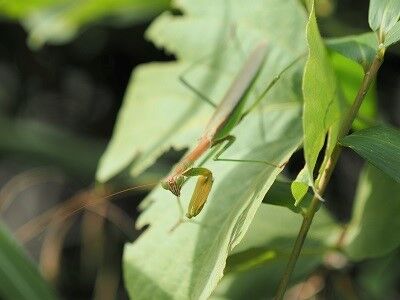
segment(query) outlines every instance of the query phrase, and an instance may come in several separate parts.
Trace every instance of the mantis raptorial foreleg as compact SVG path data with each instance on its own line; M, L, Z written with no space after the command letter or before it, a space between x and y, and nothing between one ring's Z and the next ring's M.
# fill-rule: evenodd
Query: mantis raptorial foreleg
M183 176L188 177L199 177L198 179L190 201L186 215L189 219L198 215L201 211L208 198L210 192L214 181L212 173L209 169L202 167L194 167L189 169L182 173ZM271 163L266 161L258 160L229 159L220 157L234 142L236 138L232 135L228 135L214 143L213 146L219 145L221 147L216 149L216 153L213 160L218 161L240 162L251 163L261 163L269 165L275 167L280 168L284 165L279 165ZM181 210L183 209L179 201L179 203Z
M184 176L191 177L198 176L198 179L190 201L186 215L189 219L199 214L203 207L207 199L212 187L214 179L211 171L206 168L202 167L194 167L196 168L191 168L183 173Z
M198 215L206 202L211 189L212 188L213 180L212 172L206 168L200 167L195 167L189 169L182 173L183 176L188 177L193 177L198 176L198 179L190 201L186 215L187 218L190 219ZM180 224L184 222L184 210L179 196L177 196L177 200L180 212L180 217L178 221L170 230L171 232L175 230ZM198 223L197 222L190 220L194 223Z

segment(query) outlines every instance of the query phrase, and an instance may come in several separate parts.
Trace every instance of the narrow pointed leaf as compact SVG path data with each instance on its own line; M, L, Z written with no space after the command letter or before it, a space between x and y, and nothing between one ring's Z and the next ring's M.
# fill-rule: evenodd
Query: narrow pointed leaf
M309 49L309 53L304 72L303 79L303 83L304 111L303 116L304 138L304 153L309 175L314 173L314 168L319 154L324 144L326 135L329 131L331 135L330 138L331 142L325 152L327 158L333 150L340 122L340 109L338 97L338 89L336 77L328 56L327 50L319 32L316 19L315 12L314 1L309 1L310 14L307 26L307 38Z
M0 299L18 299L47 300L56 299L54 292L41 276L37 269L26 255L20 246L16 242L0 222Z

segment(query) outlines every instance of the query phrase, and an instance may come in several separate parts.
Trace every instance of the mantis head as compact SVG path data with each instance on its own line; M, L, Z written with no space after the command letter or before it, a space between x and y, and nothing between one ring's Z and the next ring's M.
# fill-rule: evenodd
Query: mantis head
M173 177L169 176L165 178L161 181L161 186L166 190L168 190L178 197L180 196L180 192L184 182L184 176L182 175L178 175Z

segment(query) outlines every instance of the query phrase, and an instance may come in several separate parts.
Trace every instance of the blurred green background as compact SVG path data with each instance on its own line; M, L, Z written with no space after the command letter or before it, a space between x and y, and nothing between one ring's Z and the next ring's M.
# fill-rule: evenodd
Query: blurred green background
M91 199L101 201L101 196L138 183L155 181L167 171L166 165L178 157L180 153L169 153L159 160L157 167L151 168L145 177L134 182L127 176L120 176L107 185L94 187L94 176L98 161L111 136L114 122L132 71L140 63L173 59L145 40L143 36L147 26L160 12L169 8L167 0L88 0L84 1L60 0L0 1L0 219L26 249L29 255L40 267L41 272L63 299L123 299L127 297L121 278L121 256L124 242L133 240L141 233L134 230L133 223L137 213L137 206L147 190L128 193L78 214L74 211ZM319 2L318 11L320 29L326 37L349 35L368 31L368 1L324 0ZM375 298L390 285L394 298L399 296L399 254L396 250L390 257L366 262L346 270L349 280L355 280L365 299ZM371 104L371 113L400 128L400 47L395 45L387 55L377 81L378 102ZM348 220L362 159L349 151L344 151L328 190L329 198L326 204L336 218L342 221ZM336 270L331 270L325 288L318 294L321 299L336 299L338 286L349 290L348 282L342 278L337 283ZM303 164L302 153L297 153L287 169L295 176ZM392 269L391 276L381 277L386 267Z

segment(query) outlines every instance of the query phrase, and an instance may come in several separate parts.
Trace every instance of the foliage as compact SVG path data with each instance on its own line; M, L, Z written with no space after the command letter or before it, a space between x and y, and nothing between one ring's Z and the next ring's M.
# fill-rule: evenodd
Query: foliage
M53 291L42 278L36 268L21 248L6 229L3 224L0 224L0 294L2 299L56 299Z
M357 94L359 86L361 85L364 75L364 71L362 67L363 62L356 62L337 52L333 52L330 56L341 90L346 101L347 106L350 106L353 102ZM367 94L361 106L356 119L353 124L353 129L357 130L369 127L373 123L377 116L377 109L376 88L374 85Z
M378 45L376 37L373 33L367 33L358 35L354 36L348 36L337 38L328 39L326 42L327 47L358 63L363 67L364 71L368 69L372 62L375 55L376 49Z
M351 148L372 164L386 173L398 182L400 182L400 158L399 154L400 144L400 131L396 129L385 126L375 126L358 131L344 138L342 142L343 145Z
M17 0L15 1L2 1L0 4L0 14L20 20L29 34L28 43L33 48L38 48L42 46L47 42L57 44L68 42L84 27L91 23L105 20L116 25L141 21L150 17L168 6L168 0L87 0L83 1L67 0L43 0L27 1Z
M262 2L250 7L234 1L227 13L224 2L213 2L207 16L193 1L181 2L181 9L187 13L183 17L164 14L150 27L148 34L157 44L165 47L179 58L178 62L143 66L134 75L111 144L102 161L98 174L99 179L106 179L123 168L134 159L130 167L134 175L140 172L172 145L178 149L193 143L201 132L212 110L196 98L192 92L180 84L177 78L194 61L215 52L211 62L196 65L187 75L186 79L213 99L220 99L243 61L243 57L231 37L232 25L246 54L262 38L275 41L270 46L266 64L257 80L255 90L262 90L262 82L268 82L304 51L302 28L305 20L301 7L292 2L286 4L275 0L268 4L270 8L287 10L292 15L290 28L300 28L298 33L288 30L286 35L276 28L287 28L287 21L276 18L273 11L257 9ZM158 296L182 298L204 298L211 294L222 274L229 251L241 240L266 192L279 171L256 164L237 164L216 162L205 164L214 172L215 180L212 194L198 222L206 225L184 224L172 233L168 232L178 218L174 197L159 188L150 194L145 202L149 205L138 221L139 226L152 224L136 243L126 247L124 257L125 279L128 290L132 296L143 298ZM223 156L239 158L258 158L277 163L287 160L300 143L301 129L299 114L299 63L290 73L286 73L267 97L268 101L261 111L249 114L234 131L237 141ZM191 181L185 188L182 197L185 204L193 188ZM259 119L261 115L266 116L264 125L268 132L259 131ZM150 277L146 276L155 264L161 266L160 271ZM162 83L157 90L146 88L153 85L155 81ZM192 33L201 30L203 38L199 39ZM287 48L288 43L298 43L297 47ZM170 264L179 256L179 263ZM175 285L177 277L180 282L179 288ZM154 240L160 241L154 250ZM225 48L220 53L221 43ZM165 272L170 273L166 279Z
M305 66L299 64L281 78L257 111L251 113L232 131L238 140L223 156L246 159L262 158L276 163L285 162L302 143L306 165L292 184L276 181L279 170L254 164L230 164L226 162L205 162L215 175L215 185L204 210L193 223L185 223L170 231L179 216L173 197L157 186L141 205L143 211L137 223L138 228L150 225L139 239L124 248L124 278L129 295L137 299L158 298L185 299L226 298L259 297L272 296L283 272L302 217L309 213L312 195L307 194L308 186L314 187L315 167L319 167L319 177L332 165L332 156L338 153L338 138L347 134L343 130L345 120L351 123L358 113L348 109L354 98L364 99L372 82L370 70L376 66L376 57L382 54L387 46L398 40L396 3L388 1L371 1L369 20L372 28L378 34L369 33L325 40L321 37L317 24L313 1L307 1L308 14L297 1L255 1L251 6L239 1L212 1L200 4L195 1L185 0L174 4L184 15L162 14L149 28L147 35L156 45L175 55L178 61L167 63L156 63L140 66L134 72L120 112L111 143L101 161L97 174L98 181L106 181L128 167L133 176L140 174L168 149L184 149L193 145L201 133L212 110L177 79L182 76L210 99L221 99L246 55L260 39L272 40L266 62L250 92L253 98L277 74L296 57L308 50ZM382 229L399 200L394 197L378 210L375 206L385 193L398 194L396 182L378 177L371 170L361 176L354 214L344 244L337 240L335 246L346 251L352 260L383 255L398 247L398 239L391 238L384 242L376 229L372 246L365 234L373 228ZM400 155L397 135L368 128L376 116L376 96L372 87L354 129L366 128L343 139L342 144L351 147L361 155L394 177L398 176L397 159ZM332 241L341 227L320 210L298 263L292 283L304 277L322 263L322 256L333 249ZM193 188L193 180L189 180L181 197L186 206ZM260 130L259 117L268 131ZM264 202L276 205L260 204L267 192ZM380 214L379 219L374 218L375 210ZM318 163L322 150L324 159ZM152 88L157 81L157 89Z
M400 184L396 183L393 179L372 166L367 166L361 175L355 199L355 205L351 222L349 228L349 232L346 243L346 251L354 259L359 260L371 257L378 257L387 254L397 248L400 243L400 239L398 232L400 229L400 222L398 217L398 213L400 209Z
M270 50L267 63L271 71L267 72L264 68L259 81L268 82L303 51L304 47L301 36L288 30L288 35L283 38L278 30L273 30L277 21L267 17L274 12L267 13L266 20L257 14L257 6L238 8L236 3L232 1L232 8L227 12L223 1L214 3L210 8L211 15L203 18L195 17L199 13L196 8L184 7L185 11L191 12L192 16L179 17L166 13L160 16L148 30L147 35L154 40L157 45L165 47L167 51L172 51L180 60L173 63L154 64L139 67L132 76L114 132L112 140L99 166L97 177L100 181L105 181L129 165L132 175L137 175L153 163L157 157L172 146L176 149L181 149L193 143L199 136L213 108L201 103L194 93L181 84L177 79L186 69L199 59L210 57L206 64L196 64L185 78L211 99L221 99L229 84L243 62L243 56L230 33L235 30L242 47L248 52L261 37L275 41ZM280 102L289 102L299 95L292 95L298 91L282 90L269 98L277 98L273 108ZM303 21L301 15L292 19L293 27ZM230 20L225 18L235 18L236 13L241 13L243 26L237 19ZM299 45L295 50L287 47L289 40ZM255 19L248 25L247 14L255 14ZM192 32L201 32L203 38L199 39ZM280 28L290 26L283 19ZM155 81L159 83L158 89L151 88ZM289 12L296 9L290 8L291 4L287 4ZM158 121L155 126L154 119ZM258 90L262 90L261 85Z
M257 212L247 233L242 241L233 251L227 262L225 270L225 275L210 299L247 299L273 298L279 279L278 274L283 274L291 248L301 222L301 217L297 214L289 213L285 208L263 204ZM302 252L293 282L297 281L307 275L322 263L323 256L329 249L329 236L338 229L336 224L327 212L323 210L317 216L312 230Z
M179 79L183 79L215 103L222 99L250 52L261 42L268 42L267 56L255 80L246 93L246 108L252 107L269 83L276 82L257 106L232 130L236 142L221 156L228 159L257 160L284 166L299 149L303 149L304 161L292 178L280 168L258 163L237 163L208 160L200 163L212 171L215 181L204 210L193 220L174 226L179 218L179 209L174 196L157 186L140 205L141 212L135 226L144 232L136 241L125 245L123 257L124 281L130 297L136 299L237 299L274 297L278 285L285 292L284 278L292 286L320 270L326 273L336 267L346 272L346 265L337 267L327 260L333 255L355 264L368 259L360 268L360 286L369 286L371 295L382 295L398 274L379 281L371 270L388 262L398 266L400 191L400 132L382 121L377 125L377 98L374 81L388 47L400 41L400 2L396 0L371 0L368 19L372 32L326 39L320 34L314 1L253 0L251 4L238 0L177 0L172 3L174 11L166 11L156 18L146 32L146 37L158 47L175 56L175 61L150 63L138 66L132 73L110 142L98 165L95 179L102 184L126 172L134 179L154 165L161 156L171 150L190 150L201 135L214 109ZM28 43L32 48L68 42L90 24L101 22L118 26L145 20L166 8L168 1L89 0L78 2L71 0L2 1L0 5L0 13L8 18L20 21L29 33ZM0 115L0 151L22 153L52 161L83 178L91 177L102 150L101 143L76 138L64 132L27 121L13 121ZM3 298L53 299L54 294L4 228L0 226L0 292ZM330 216L325 208L319 206L343 146L354 150L366 162L358 183L351 220L344 226ZM195 182L191 178L184 186L181 197L184 207L188 204ZM379 287L368 285L368 281L381 282ZM291 261L297 262L296 269L290 269Z
M329 59L327 50L318 29L316 19L313 1L311 1L310 14L306 29L309 52L303 75L303 92L304 102L303 117L304 139L304 153L308 174L312 176L318 156L324 144L326 135L329 131L328 143L325 152L326 157L330 156L336 141L340 122L340 102L337 81L333 67Z
M400 16L400 2L395 0L370 0L369 18L368 19L371 29L376 32L379 31L378 36L381 40L387 35L397 22Z

